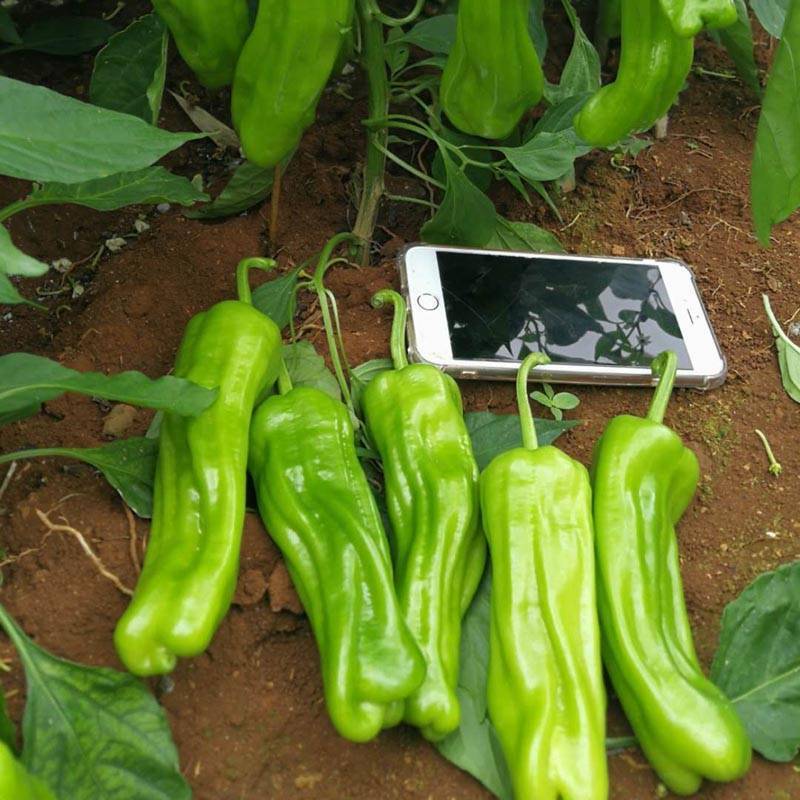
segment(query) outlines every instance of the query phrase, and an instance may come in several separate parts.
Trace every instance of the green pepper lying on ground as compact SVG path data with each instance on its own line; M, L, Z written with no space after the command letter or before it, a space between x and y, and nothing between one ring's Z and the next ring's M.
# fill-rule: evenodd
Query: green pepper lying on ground
M492 571L490 650L487 695L488 712L504 752L516 798L526 800L603 800L609 796L605 747L605 704L595 592L594 550L590 483L586 468L553 446L538 448L527 392L527 377L532 367L549 359L535 352L524 360L517 376L517 394L524 446L498 455L480 475L480 497L483 525L489 543Z
M421 684L425 673L424 661L405 623L394 592L389 548L379 511L356 451L351 411L344 403L313 387L292 388L285 370L279 379L279 394L268 398L256 411L252 422L249 466L256 488L259 510L270 535L283 553L288 570L310 620L320 654L326 703L331 720L341 735L355 741L369 741L383 728L399 723L405 699ZM344 395L349 398L332 330L328 302L322 280L335 245L352 236L335 236L324 249L314 279L318 293L332 359Z
M232 117L246 156L252 162L264 168L275 166L296 147L304 131L315 119L317 103L326 85L342 48L346 43L354 12L353 0L307 0L291 2L284 0L260 0L255 25L244 46L236 69L232 98Z
M247 259L238 267L239 301L223 301L190 319L178 353L174 374L209 388L220 387L215 402L194 419L166 413L161 424L155 480L152 524L143 567L130 605L118 623L114 636L119 657L130 671L141 676L167 673L173 669L178 656L191 657L204 651L228 609L238 575L239 553L245 509L245 488L249 427L253 406L276 381L280 363L281 337L277 325L251 305L246 273L251 266L266 267L275 264L264 259Z
M448 57L441 81L441 106L453 124L463 132L491 139L503 139L510 135L526 111L536 105L542 97L544 80L538 57L528 31L528 0L459 0L456 40Z
M170 30L181 56L203 85L212 89L219 88L232 82L237 61L250 27L248 4L246 0L153 0L154 8Z
M7 745L0 741L0 799L5 800L56 800L54 794L39 779L27 772L24 766L16 759Z
M684 38L675 32L661 6L661 0L621 0L621 48L619 69L614 82L601 88L589 99L575 118L574 123L578 135L589 144L600 147L613 145L631 133L649 128L670 109L677 97L691 68L693 57L693 39Z
M406 304L397 292L385 290L374 295L373 306L392 301L395 310L391 346L394 369L380 373L365 388L361 403L370 440L381 456L390 521L394 583L403 616L424 655L427 667L425 681L405 702L404 721L421 728L427 739L438 740L459 727L460 711L456 692L459 670L459 651L462 615L474 595L483 570L486 546L478 524L478 470L464 418L460 392L454 380L429 364L408 364L405 349Z
M752 753L744 729L727 697L703 675L695 653L682 590L677 542L674 527L694 495L699 473L696 455L683 445L678 435L662 424L676 372L677 356L669 351L653 361L653 373L661 378L646 419L623 414L610 422L596 448L593 466L594 512L596 539L599 614L603 641L603 659L616 692L645 755L667 787L679 795L696 793L703 777L718 781L732 781L747 773Z

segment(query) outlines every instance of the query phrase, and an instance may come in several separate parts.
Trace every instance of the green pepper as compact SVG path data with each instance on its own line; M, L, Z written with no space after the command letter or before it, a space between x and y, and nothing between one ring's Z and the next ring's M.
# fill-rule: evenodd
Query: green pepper
M120 659L132 673L143 676L167 673L175 667L177 656L190 657L205 651L229 606L238 576L239 553L245 510L245 487L250 418L255 404L276 381L280 364L281 333L274 323L251 305L246 273L251 267L270 268L275 263L264 259L247 259L238 266L239 300L223 301L189 320L177 357L174 374L209 388L219 387L215 403L192 419L165 412L160 429L151 530L142 570L131 603L117 625L114 638Z
M297 146L303 133L314 121L318 102L347 38L354 11L353 0L307 0L291 2L284 0L260 0L255 25L243 48L237 67L233 85L232 104L233 120L247 158L261 167L275 166Z
M458 678L461 617L477 588L485 561L486 542L479 528L478 470L464 418L461 395L454 379L429 364L408 364L405 349L406 304L396 292L384 289L372 298L376 308L390 301L395 307L391 346L394 369L379 373L364 390L361 405L370 440L381 457L391 529L391 543L395 588L403 616L424 655L427 667L425 681L405 702L404 721L419 727L428 739L438 740L459 727L460 711L456 690Z
M0 740L0 797L4 800L55 800L55 796L42 781L28 772L22 764L15 757L7 745Z
M662 423L676 373L677 358L673 352L664 352L652 364L653 372L660 380L646 419L622 414L610 422L597 445L593 465L593 477L599 609L604 661L611 681L645 755L667 787L677 794L694 794L704 777L718 781L732 781L747 773L752 752L742 725L729 699L704 676L695 653L682 590L678 549L674 527L693 497L700 472L695 454L683 445L679 436Z
M320 390L308 387L292 388L285 369L279 379L279 394L268 398L256 411L252 421L249 467L255 484L259 510L270 535L280 549L311 624L320 653L325 698L331 721L342 736L360 742L373 738L382 728L397 724L403 715L403 702L422 682L425 672L424 660L403 618L393 587L390 553L380 514L356 451L350 407ZM334 247L350 235L333 237L324 250L314 275L334 367L345 398L349 397L331 328L331 319L322 279Z
M441 105L450 120L462 132L491 139L503 139L510 135L526 111L538 103L543 94L544 78L536 51L528 31L528 16L529 0L459 0L456 39L448 57L441 80Z
M592 95L574 119L575 130L582 139L593 146L602 147L613 145L632 132L648 129L667 112L675 101L691 68L693 57L693 40L684 38L674 31L658 0L621 0L621 49L618 73L614 82L601 88Z
M483 525L489 544L492 573L490 644L487 691L487 708L503 751L516 798L543 800L604 800L609 796L605 747L605 702L595 590L594 548L590 482L586 468L553 446L539 448L527 394L527 377L532 366L549 361L543 354L533 353L523 361L516 380L523 446L496 456L480 477L480 497Z
M214 90L232 83L236 64L250 28L249 10L247 0L153 0L153 6L171 32L181 56L203 85Z
M702 30L708 28L725 28L738 21L738 12L734 0L660 0L662 9L676 33L683 37L694 37Z

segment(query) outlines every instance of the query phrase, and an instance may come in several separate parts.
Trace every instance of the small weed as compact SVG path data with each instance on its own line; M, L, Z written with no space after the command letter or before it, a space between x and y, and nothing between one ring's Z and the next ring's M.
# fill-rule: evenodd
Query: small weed
M544 383L543 386L544 392L536 390L529 394L531 398L549 410L555 419L560 422L563 418L563 412L569 410L573 410L579 405L580 401L577 396L569 392L555 392L550 384Z

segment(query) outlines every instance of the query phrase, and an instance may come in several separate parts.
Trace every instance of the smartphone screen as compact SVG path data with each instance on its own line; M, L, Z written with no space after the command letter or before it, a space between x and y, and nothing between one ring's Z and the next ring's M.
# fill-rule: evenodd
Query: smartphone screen
M592 364L645 367L663 350L675 350L681 370L693 367L658 266L624 261L591 262L539 256L532 258L440 250L437 254L442 290L454 359L520 361L530 352L545 352L554 363Z

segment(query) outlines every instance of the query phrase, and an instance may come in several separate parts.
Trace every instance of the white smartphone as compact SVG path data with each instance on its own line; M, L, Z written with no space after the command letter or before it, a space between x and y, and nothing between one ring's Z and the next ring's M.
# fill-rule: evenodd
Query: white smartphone
M402 287L409 304L409 349L413 361L430 363L459 378L514 380L520 362L530 351L546 352L552 363L535 368L531 379L551 382L626 385L646 385L653 381L648 364L661 352L670 348L678 354L677 384L707 389L720 385L726 377L726 363L715 336L690 269L680 261L524 253L411 244L398 257Z

